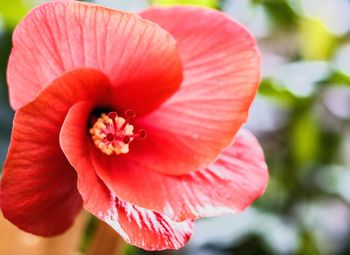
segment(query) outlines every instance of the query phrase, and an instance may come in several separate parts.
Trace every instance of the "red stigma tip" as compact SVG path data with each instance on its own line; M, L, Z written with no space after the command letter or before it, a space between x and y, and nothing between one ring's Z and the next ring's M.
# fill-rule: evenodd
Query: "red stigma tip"
M125 136L124 138L123 136L123 143L128 144L130 141L131 140L129 136Z
M119 115L115 112L110 112L108 115L109 118L114 119Z
M125 111L125 117L130 119L135 117L136 115L134 111L129 109Z
M141 139L145 139L147 136L147 134L145 130L143 129L142 129L138 131L139 136Z
M112 141L114 140L114 134L110 133L109 132L106 136L106 139L111 142Z

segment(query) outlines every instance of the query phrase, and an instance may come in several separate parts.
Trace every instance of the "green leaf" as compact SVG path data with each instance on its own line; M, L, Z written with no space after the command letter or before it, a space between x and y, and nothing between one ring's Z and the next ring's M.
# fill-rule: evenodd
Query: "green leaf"
M203 6L211 8L218 8L220 4L220 1L218 0L150 0L150 4L155 5L171 5L194 5Z

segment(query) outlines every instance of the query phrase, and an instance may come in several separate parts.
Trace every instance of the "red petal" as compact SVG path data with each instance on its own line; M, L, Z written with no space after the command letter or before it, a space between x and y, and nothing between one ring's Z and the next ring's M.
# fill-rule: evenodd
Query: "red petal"
M224 14L217 11L192 7L177 7L173 8L152 8L141 13L142 17L153 21L171 33L177 41L184 68L184 79L180 90L164 105L145 120L146 124L157 130L152 133L152 140L148 146L150 152L142 159L151 161L159 171L169 174L182 174L211 163L223 149L227 147L232 141L233 137L247 118L248 110L257 91L260 78L260 57L255 41L247 31Z
M93 154L91 161L98 174L103 173L102 177L119 198L142 207L162 213L177 221L211 216L226 212L237 212L243 210L264 192L268 181L268 173L262 149L253 135L247 131L241 130L237 135L234 144L223 152L214 163L204 169L180 176L169 176L139 165L133 161L120 158L108 159Z
M64 155L59 145L59 131L69 107L77 100L98 100L102 93L108 93L109 80L98 71L90 70L77 70L65 74L54 82L38 96L36 100L26 105L17 111L15 115L10 148L4 167L0 193L1 208L4 216L23 230L45 236L49 236L61 233L69 227L81 207L81 198L76 187L76 174Z
M176 48L176 43L170 34L151 22L142 19L137 15L109 9L94 5L75 1L53 1L42 5L34 9L19 25L16 29L13 36L13 48L10 58L7 72L10 93L11 105L17 109L35 98L39 91L65 72L76 68L89 67L98 69L106 74L118 89L116 99L121 109L130 108L141 114L156 107L177 90L182 78L182 72L181 61Z
M78 175L78 188L84 200L84 207L99 218L107 223L112 227L129 243L148 250L177 249L183 246L190 238L192 231L192 221L180 222L174 222L158 213L138 207L118 199L104 184L97 176L95 172L90 157L95 145L92 145L90 136L85 132L86 128L85 124L92 108L92 104L81 102L71 107L65 121L61 131L60 140L62 148L73 166L74 165Z

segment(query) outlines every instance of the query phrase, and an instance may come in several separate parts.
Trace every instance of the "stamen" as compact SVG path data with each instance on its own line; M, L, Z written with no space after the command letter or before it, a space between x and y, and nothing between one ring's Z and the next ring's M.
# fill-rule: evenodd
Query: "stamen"
M145 130L141 129L135 133L134 130L134 126L130 122L131 119L135 118L136 115L134 111L130 110L125 110L125 118L118 116L117 112L110 112L107 114L102 114L95 122L93 126L90 130L90 133L95 144L102 152L108 155L114 154L118 155L122 153L124 154L129 152L129 145L133 140L138 139L145 139L147 136Z

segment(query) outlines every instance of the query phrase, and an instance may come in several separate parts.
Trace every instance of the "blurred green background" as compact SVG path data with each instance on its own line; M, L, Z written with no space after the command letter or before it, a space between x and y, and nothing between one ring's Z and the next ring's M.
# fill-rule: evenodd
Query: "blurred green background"
M174 252L155 252L151 254L216 255L228 255L301 254L305 255L332 254L350 254L350 76L350 0L230 0L223 1L207 0L155 0L151 1L137 0L96 0L95 2L109 7L132 11L138 11L152 4L196 4L218 9L224 12L247 27L257 39L263 58L263 78L258 95L251 109L249 121L245 126L256 134L264 149L269 167L271 178L267 191L251 208L238 215L224 215L220 217L201 220L197 222L194 237L184 249ZM10 136L13 114L8 104L6 77L6 66L11 44L11 34L14 27L28 10L40 1L20 0L0 0L0 166L5 158ZM149 253L129 246L124 254L132 255Z

